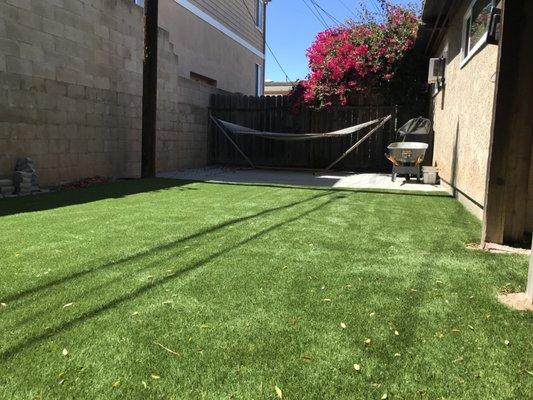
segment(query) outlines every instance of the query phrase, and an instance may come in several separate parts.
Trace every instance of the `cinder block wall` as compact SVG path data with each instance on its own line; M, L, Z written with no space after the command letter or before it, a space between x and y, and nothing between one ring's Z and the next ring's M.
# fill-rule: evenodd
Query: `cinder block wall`
M96 175L112 177L139 177L140 167L143 32L142 9L129 0L0 0L0 177L10 177L17 157L28 156L34 158L41 185L52 185ZM207 110L210 94L216 89L178 77L178 60L167 32L160 30L159 50L158 113L158 146L157 167L160 171L176 169L181 167L206 165L207 160Z

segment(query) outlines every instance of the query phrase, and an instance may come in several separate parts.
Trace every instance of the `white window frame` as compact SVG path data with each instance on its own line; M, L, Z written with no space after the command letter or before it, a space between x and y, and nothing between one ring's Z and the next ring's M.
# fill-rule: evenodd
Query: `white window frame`
M469 39L467 36L467 27L469 19L470 21L470 27L472 23L472 12L474 4L479 0L472 0L463 18L462 28L461 49L461 59L460 68L466 65L471 58L486 44L487 34L488 36L488 31L484 34L472 48L471 50L468 50L465 57L465 52L469 47ZM495 4L495 1L491 0L491 4L494 8Z
M264 4L263 0L256 0L256 27L259 31L263 32L264 28Z
M263 96L264 92L263 91L263 69L262 65L258 64L255 64L254 70L255 76L255 95L259 97L259 96Z

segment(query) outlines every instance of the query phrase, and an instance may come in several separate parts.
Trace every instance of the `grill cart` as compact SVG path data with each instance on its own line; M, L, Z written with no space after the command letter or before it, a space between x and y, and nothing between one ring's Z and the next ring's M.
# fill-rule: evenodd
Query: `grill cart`
M427 119L420 117L410 120L398 130L398 134L403 141L391 143L388 147L389 153L384 156L392 162L392 181L395 181L397 175L405 175L408 182L412 176L416 176L418 182L420 182L421 176L421 166L424 160L426 151L429 145L421 140L428 138L431 131L431 122Z

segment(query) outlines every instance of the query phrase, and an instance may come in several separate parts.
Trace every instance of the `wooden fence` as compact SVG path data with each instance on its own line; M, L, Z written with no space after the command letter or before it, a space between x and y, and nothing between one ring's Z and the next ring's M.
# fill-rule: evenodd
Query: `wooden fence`
M390 171L391 165L384 157L388 144L396 140L397 119L399 110L396 106L374 105L363 105L349 106L339 109L319 111L305 110L294 114L286 97L257 97L226 95L212 95L210 113L218 118L257 130L292 133L325 132L340 129L392 114L393 118L346 158L336 165L335 169L350 171ZM230 134L232 138L255 165L282 168L299 168L320 169L326 167L366 133L368 128L345 137L292 142L271 140L243 135L234 135ZM211 164L249 165L215 124L211 123L209 139L209 160Z

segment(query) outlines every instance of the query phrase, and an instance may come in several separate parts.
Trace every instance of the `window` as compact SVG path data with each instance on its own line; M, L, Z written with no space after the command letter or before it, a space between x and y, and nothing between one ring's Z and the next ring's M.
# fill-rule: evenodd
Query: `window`
M139 6L142 7L144 7L144 0L134 0L134 3Z
M462 53L462 66L485 44L488 28L493 0L473 0L464 17L463 22Z
M255 95L258 96L262 96L263 94L263 79L262 66L257 64L255 64Z
M263 0L256 0L256 26L259 30L263 31L263 27L264 19L263 14L264 16L264 5Z

